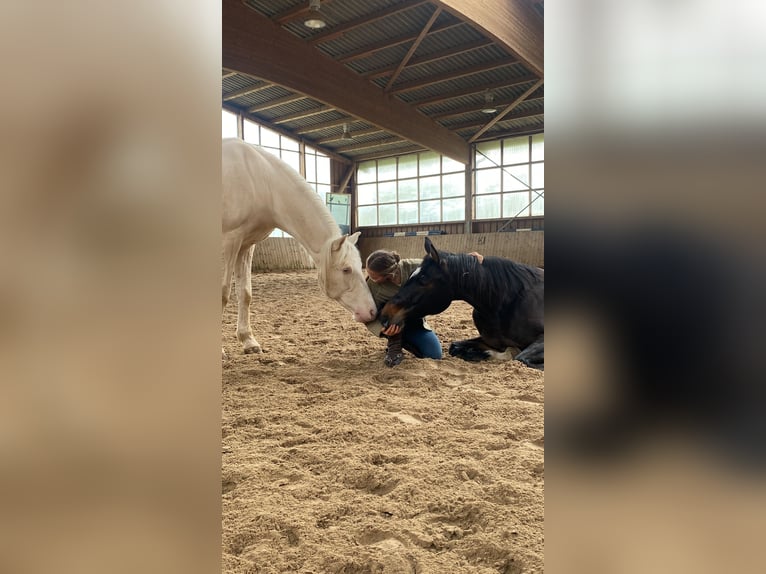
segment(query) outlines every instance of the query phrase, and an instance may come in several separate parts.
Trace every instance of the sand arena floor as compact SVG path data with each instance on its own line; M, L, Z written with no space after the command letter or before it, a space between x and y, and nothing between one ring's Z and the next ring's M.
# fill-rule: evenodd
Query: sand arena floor
M222 484L223 573L358 573L509 574L543 572L544 426L544 375L515 362L467 363L448 356L443 361L419 360L405 352L405 362L391 370L383 366L384 341L371 335L364 326L353 322L348 312L321 294L314 271L253 275L252 327L265 352L259 355L243 355L235 334L236 302L231 300L223 316L223 344L230 357L223 365ZM445 313L428 319L446 350L450 341L477 336L468 304L456 301Z

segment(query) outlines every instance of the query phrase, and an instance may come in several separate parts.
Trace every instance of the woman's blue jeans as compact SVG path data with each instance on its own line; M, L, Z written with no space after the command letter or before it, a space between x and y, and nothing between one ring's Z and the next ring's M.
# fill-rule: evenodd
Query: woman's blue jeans
M442 359L442 349L440 341L434 332L423 328L420 325L415 327L405 327L402 333L402 338L403 347L417 356L420 355L421 358ZM417 353L413 353L416 349Z

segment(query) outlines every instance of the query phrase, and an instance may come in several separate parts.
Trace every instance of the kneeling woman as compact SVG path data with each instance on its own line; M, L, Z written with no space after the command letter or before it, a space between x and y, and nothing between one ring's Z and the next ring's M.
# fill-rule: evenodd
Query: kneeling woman
M403 348L419 358L442 359L442 347L438 338L424 319L409 320L402 329L394 324L384 330L380 322L376 320L365 324L374 335L388 337L388 343L384 364L392 368L403 360ZM396 251L379 250L370 254L366 261L367 282L379 311L390 298L394 296L421 263L422 259L402 259Z

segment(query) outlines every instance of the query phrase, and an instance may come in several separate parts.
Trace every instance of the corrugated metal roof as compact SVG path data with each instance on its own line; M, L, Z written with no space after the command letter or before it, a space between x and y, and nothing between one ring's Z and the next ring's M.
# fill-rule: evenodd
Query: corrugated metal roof
M435 126L445 126L466 141L492 118L478 110L484 105L485 93L491 93L499 108L513 101L533 84L533 74L521 63L470 73L473 68L515 59L508 48L487 36L471 22L462 20L445 10L438 17L392 86L396 98L433 119ZM303 25L307 12L308 0L243 0L250 8L280 24L285 31L305 40L329 57L340 61L355 74L377 76L368 80L382 90L436 9L435 4L413 0L328 0L321 3L320 14L327 23L325 28L314 30ZM377 128L362 118L357 118L314 99L249 75L223 73L222 91L226 109L239 109L248 117L301 139L321 150L351 158L389 153L393 155L424 147ZM505 120L498 121L480 139L515 131L534 131L543 129L544 100L542 87L526 101L517 105ZM353 140L342 140L343 123L347 124ZM534 2L535 9L542 13L543 2ZM381 11L393 12L381 18ZM528 81L514 86L521 78ZM432 80L440 81L419 86Z

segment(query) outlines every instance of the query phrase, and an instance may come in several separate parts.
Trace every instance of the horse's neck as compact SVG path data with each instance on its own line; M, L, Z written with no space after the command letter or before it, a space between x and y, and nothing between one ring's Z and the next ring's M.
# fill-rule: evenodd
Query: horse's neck
M339 228L317 196L311 188L301 182L289 179L274 200L275 209L273 214L274 220L278 227L293 236L310 254L316 263L319 263L323 246L330 240L340 236Z
M451 285L454 298L458 300L463 300L475 308L480 310L486 305L490 304L480 287L487 281L491 281L491 277L476 276L476 274L483 275L488 273L482 264L477 264L474 269L468 271L464 269L451 274ZM466 272L475 276L473 278L465 276Z

